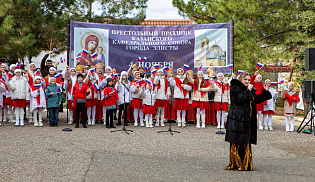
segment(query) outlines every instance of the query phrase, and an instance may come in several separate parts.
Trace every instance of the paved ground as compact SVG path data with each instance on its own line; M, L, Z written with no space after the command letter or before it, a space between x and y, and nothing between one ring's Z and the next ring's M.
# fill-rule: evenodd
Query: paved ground
M315 140L314 135L300 134L293 132L285 132L283 117L274 117L274 131L258 131L258 145L253 146L253 157L254 171L248 172L227 171L223 170L229 160L229 144L224 141L224 135L215 135L217 129L213 126L209 126L205 129L196 129L194 125L189 125L185 128L178 128L173 124L175 130L182 132L172 136L168 133L157 134L157 131L169 129L168 127L150 128L127 126L135 131L129 135L122 132L112 133L101 124L85 129L81 127L76 129L72 126L73 132L63 132L61 126L66 118L65 114L61 114L61 122L59 127L50 128L45 120L43 128L37 128L28 123L23 127L14 127L12 123L4 123L0 128L0 152L1 156L0 163L0 181L315 181ZM296 121L296 126L300 125Z

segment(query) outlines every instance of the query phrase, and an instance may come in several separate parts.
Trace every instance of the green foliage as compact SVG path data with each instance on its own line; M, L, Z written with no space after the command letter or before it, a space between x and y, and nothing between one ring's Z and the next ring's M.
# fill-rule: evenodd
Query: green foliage
M0 61L8 60L8 62L13 63L17 62L19 58L22 60L26 57L30 58L38 55L41 50L51 50L56 47L59 48L60 52L66 50L67 40L67 20L101 23L105 22L115 24L138 24L145 19L145 14L143 10L146 6L147 0L98 0L101 6L102 15L98 15L92 14L93 10L89 7L95 0L0 0L0 44L3 46L0 50Z
M294 71L300 83L308 77L309 73L304 70L305 61L304 58L306 47L314 47L315 41L315 15L314 17L315 4L313 0L258 0L254 1L250 0L190 0L186 4L184 0L173 0L173 5L178 8L179 14L185 17L189 17L198 24L203 23L218 23L235 21L234 53L235 66L236 70L242 69L254 72L257 62L272 65L284 60Z

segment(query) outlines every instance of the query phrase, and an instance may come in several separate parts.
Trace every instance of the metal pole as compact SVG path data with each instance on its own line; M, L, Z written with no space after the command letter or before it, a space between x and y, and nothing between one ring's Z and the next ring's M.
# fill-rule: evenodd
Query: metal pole
M67 65L69 65L70 59L70 23L71 23L70 19L68 19L67 28ZM66 89L66 99L67 107L66 105L67 109L67 121L66 128L65 128L61 131L72 131L72 129L68 128L68 123L69 119L68 114L68 92ZM68 84L69 84L69 80L68 79ZM65 78L67 79L69 78Z
M234 72L235 67L234 64L234 20L231 20L231 36L230 34L231 38L231 64L233 64L233 74Z

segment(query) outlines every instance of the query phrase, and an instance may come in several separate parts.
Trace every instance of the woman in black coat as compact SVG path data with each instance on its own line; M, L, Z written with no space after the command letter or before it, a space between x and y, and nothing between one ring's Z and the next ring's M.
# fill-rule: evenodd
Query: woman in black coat
M255 89L250 83L250 74L247 72L242 72L238 79L233 79L231 82L230 99L231 103L229 112L227 117L226 128L226 133L225 140L230 142L230 164L224 169L229 170L249 171L253 170L252 161L251 144L257 144L257 126L256 109L256 105L265 101L271 98L271 95L265 86L263 91L260 95L255 94Z

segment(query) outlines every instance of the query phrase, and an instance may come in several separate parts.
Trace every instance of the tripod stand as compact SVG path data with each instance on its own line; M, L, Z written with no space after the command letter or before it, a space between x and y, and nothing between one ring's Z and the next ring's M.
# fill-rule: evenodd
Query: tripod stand
M311 87L310 101L310 105L308 109L308 111L300 125L298 129L297 130L298 134L299 133L310 123L310 130L311 132L315 130L314 126L315 128L314 123L313 117L314 119L315 115L313 115L313 111L315 111L314 109L314 105L315 101L313 100L315 95L315 93L313 93L313 73L312 71ZM311 112L311 116L310 118L302 128L302 126L305 121L307 116L309 113L310 112ZM314 131L314 136L315 136L315 132Z
M67 115L66 128L62 129L62 131L71 131L73 130L68 127L68 125L69 118L68 117L68 103L69 105L68 100L68 89L66 89L66 96L67 110ZM68 83L68 88L69 86L69 78L66 78L66 79Z
M174 131L174 133L179 133L181 132L172 130L171 125L171 119L172 113L171 115L172 111L171 113L172 105L174 108L174 99L172 95L173 95L173 89L174 88L170 87L170 91L171 91L169 102L170 102L170 108L169 110L170 114L169 125L169 129L164 131L158 131L157 133L171 132L170 133L172 136Z
M221 99L221 109L220 113L221 111L220 116L220 124L222 124L222 111L223 113L222 108L222 104L223 90L223 82L221 82L222 87L220 88L222 88ZM215 133L218 134L225 134L225 132L221 131L221 127L220 125L220 130Z
M314 110L315 112L313 104L314 100L313 101L311 97L311 99L310 105L308 111L300 125L298 129L297 130L298 134L299 133L310 123L310 130L311 132L314 131L314 123L313 119L315 116L313 113ZM304 126L302 126L303 124L306 120L306 118L310 111L311 113L311 118L306 122ZM314 134L315 136L315 131Z
M126 109L126 102L125 97L126 93L125 92L125 88L124 88L123 88L124 92L123 97L124 95L124 104L123 102L124 106L124 119L123 128L120 130L115 130L110 132L117 132L122 131L128 134L129 136L129 132L133 132L133 130L127 130L125 126L126 126L127 116L126 111L125 113ZM125 86L124 87L125 87L127 86L123 83L121 83Z

